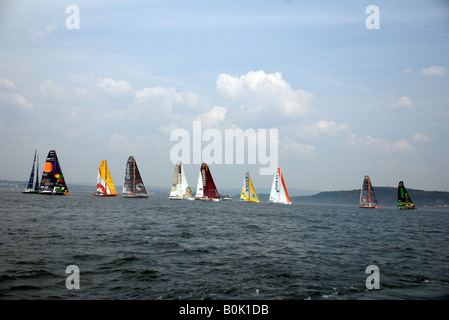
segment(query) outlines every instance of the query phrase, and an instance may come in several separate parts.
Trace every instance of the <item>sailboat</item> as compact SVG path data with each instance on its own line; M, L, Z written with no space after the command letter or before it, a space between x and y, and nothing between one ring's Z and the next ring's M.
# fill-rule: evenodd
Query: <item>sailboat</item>
M54 195L69 195L69 191L64 178L58 158L55 150L50 150L47 156L45 165L44 166L43 172L39 189L39 194Z
M175 167L173 177L171 189L169 197L169 200L193 199L193 195L185 174L182 162L178 161Z
M398 193L397 191L398 199L397 208L403 210L413 210L416 208L407 191L404 185L403 181L400 181L398 185Z
M248 171L245 175L244 177L242 190L240 198L241 201L252 202L257 202L258 204L259 200L258 197L253 185Z
M197 188L195 198L195 200L214 201L220 201L220 196L216 187L209 168L206 163L202 163L199 174Z
M275 172L273 180L272 187L269 199L269 202L272 203L291 204L291 203L283 177L280 168L277 168L276 172Z
M359 208L380 208L380 207L377 201L370 179L368 175L365 175L361 189L360 200Z
M96 191L93 195L93 196L102 197L112 197L117 196L117 192L114 185L113 181L108 168L106 160L102 160L99 166L99 169L97 175L97 187Z
M36 194L38 193L39 185L39 180L38 176L39 164L37 150L35 150L35 153L33 163L29 180L27 187L22 193L31 194Z
M142 179L135 160L134 156L130 156L127 161L125 172L124 183L123 187L122 196L126 198L147 198L149 197L146 191L145 186Z

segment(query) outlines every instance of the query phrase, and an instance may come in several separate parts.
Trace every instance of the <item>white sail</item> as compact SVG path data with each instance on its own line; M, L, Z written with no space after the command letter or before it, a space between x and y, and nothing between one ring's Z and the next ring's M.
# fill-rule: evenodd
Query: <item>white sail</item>
M101 175L99 171L97 174L97 190L96 188L97 194L110 195L114 194L113 193L109 187L108 184L105 179L101 176Z
M269 201L275 203L279 202L280 198L279 179L279 175L277 170L274 176L271 190L270 194Z
M201 170L199 173L196 192L195 198L202 198L204 194L203 193L203 182L202 175Z
M275 173L273 180L272 187L270 194L269 202L273 203L290 204L291 204L290 200L284 181L282 174L279 168L278 168Z
M97 189L96 191L100 193L109 194L110 192L108 189L107 183L106 182L102 177L99 171L97 174Z
M193 198L193 196L185 174L183 166L181 161L178 161L175 167L170 195L168 199L182 199Z

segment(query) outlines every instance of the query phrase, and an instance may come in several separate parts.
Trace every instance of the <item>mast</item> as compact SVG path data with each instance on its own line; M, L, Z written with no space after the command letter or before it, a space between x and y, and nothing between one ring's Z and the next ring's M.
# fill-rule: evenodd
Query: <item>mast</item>
M35 176L35 172L36 154L37 150L35 150L35 154L34 156L33 163L32 167L28 184L27 188L28 190L33 189L34 182Z
M136 187L135 178L136 174L135 167L135 159L133 156L132 161L132 166L133 174L132 179L133 177L132 186L132 193L135 197L136 191Z
M37 192L39 188L39 160L37 150L37 148L35 152L36 162L36 177L34 190Z

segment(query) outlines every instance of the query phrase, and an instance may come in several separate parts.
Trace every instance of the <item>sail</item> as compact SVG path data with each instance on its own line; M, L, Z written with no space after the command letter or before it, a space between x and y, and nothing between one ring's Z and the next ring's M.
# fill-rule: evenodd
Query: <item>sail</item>
M99 169L97 175L97 189L95 193L94 192L94 196L117 196L117 193L111 176L108 168L106 160L102 160L100 164Z
M122 193L123 197L141 197L148 198L148 196L135 159L133 156L130 156L127 162L125 171L125 175L123 189Z
M397 202L398 209L415 209L415 206L408 193L404 185L403 181L400 181L398 185L398 189L397 193L398 199L398 204Z
M22 193L37 193L39 188L39 183L38 172L39 168L38 163L38 157L37 150L35 150L35 154L34 157L31 171L27 187Z
M240 198L242 201L251 202L259 202L259 200L256 192L253 185L250 177L249 172L246 172L243 182L243 185L241 194Z
M187 181L183 166L181 161L178 161L175 167L169 199L181 199L194 198L190 187Z
M197 183L197 186L195 199L198 199L203 198L204 195L203 190L203 181L202 174L201 170L200 170Z
M65 195L69 195L69 191L65 181L59 161L55 150L50 150L47 156L43 171L41 182L39 189L40 194Z
M292 204L291 203L283 177L282 173L280 169L281 168L277 168L273 179L272 188L270 194L269 202L273 203L290 204Z
M210 200L219 201L220 196L216 187L209 168L206 163L202 163L200 171L198 180L197 191L195 199L198 200Z
M377 201L370 179L368 175L367 174L364 178L361 191L360 198L360 202L359 207L362 208L380 208Z

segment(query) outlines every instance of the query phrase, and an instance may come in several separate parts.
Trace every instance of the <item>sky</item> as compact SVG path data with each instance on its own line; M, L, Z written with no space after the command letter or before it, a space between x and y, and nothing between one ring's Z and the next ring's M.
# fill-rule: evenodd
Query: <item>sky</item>
M201 123L202 134L207 131L222 134L213 138L202 136L200 148L202 155L213 155L217 160L222 145L222 162L208 164L218 188L241 188L245 172L249 171L256 190L270 188L274 175L261 173L260 168L268 166L259 158L250 163L249 150L242 164L235 159L225 162L225 130L277 130L277 144L272 144L273 163L282 169L287 188L322 191L360 189L364 175L369 175L374 186L396 186L401 179L408 188L449 192L449 1L338 0L178 1L102 1L60 0L24 1L0 1L0 180L28 181L35 148L39 153L41 169L49 150L56 150L69 188L71 183L95 184L99 162L106 158L114 183L119 186L123 183L125 165L130 154L135 157L147 189L170 186L174 168L171 152L182 140L170 138L174 132L185 131L192 147L194 143L194 123ZM190 185L195 189L200 165L194 161L193 148L181 154L192 160L184 166ZM257 150L271 150L268 141L255 140Z

